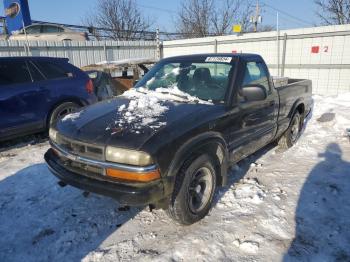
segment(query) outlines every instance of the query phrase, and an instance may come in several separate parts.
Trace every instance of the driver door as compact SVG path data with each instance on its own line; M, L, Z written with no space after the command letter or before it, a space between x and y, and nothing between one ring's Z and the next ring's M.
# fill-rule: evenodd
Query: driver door
M264 63L258 60L254 60L245 62L245 70L243 80L238 92L238 113L237 122L232 133L231 140L234 150L233 155L234 161L241 159L255 152L272 141L275 135L277 127L278 102L278 96L270 84L268 71ZM248 101L243 95L242 89L246 86L260 86L265 89L267 96L263 101Z

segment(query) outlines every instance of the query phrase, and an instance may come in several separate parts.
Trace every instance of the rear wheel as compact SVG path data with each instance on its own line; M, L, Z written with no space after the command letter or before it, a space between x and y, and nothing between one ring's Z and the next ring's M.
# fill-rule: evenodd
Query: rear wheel
M302 118L299 112L296 112L293 117L291 121L291 123L289 127L282 137L280 139L278 143L280 148L285 149L291 148L297 141L299 139L301 130L302 128Z
M190 225L200 220L208 214L211 206L216 187L216 173L213 161L208 155L202 155L192 161L187 161L177 176L176 179L173 195L168 208L167 212L170 217L177 222L184 225Z
M80 107L78 104L71 102L66 102L62 104L55 108L50 117L50 123L49 121L50 126L60 119L67 115L71 113L74 113Z

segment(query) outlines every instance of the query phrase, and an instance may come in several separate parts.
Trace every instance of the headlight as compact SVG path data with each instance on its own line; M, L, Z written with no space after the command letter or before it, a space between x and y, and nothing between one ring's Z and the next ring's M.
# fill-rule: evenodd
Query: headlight
M133 150L124 149L107 146L106 151L106 160L111 162L123 164L127 164L137 166L145 166L153 164L153 162L152 157L148 154L147 153Z
M58 133L55 129L51 128L49 130L49 138L54 142L58 141L57 140L57 133Z

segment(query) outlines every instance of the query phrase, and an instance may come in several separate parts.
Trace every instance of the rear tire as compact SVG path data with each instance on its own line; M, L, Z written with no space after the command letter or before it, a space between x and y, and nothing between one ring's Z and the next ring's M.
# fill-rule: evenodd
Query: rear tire
M179 172L176 178L173 194L169 205L167 211L168 216L179 224L186 225L190 225L197 222L206 216L210 210L216 187L216 173L213 160L208 155L204 154L194 159L194 161L187 161Z
M287 130L280 139L279 138L278 144L281 149L288 149L292 147L296 143L300 136L300 133L302 129L302 118L299 112L296 112L293 117L290 124L289 128Z
M81 107L77 104L72 102L65 102L54 109L50 117L49 122L49 127L56 122L68 114L73 113L78 109Z

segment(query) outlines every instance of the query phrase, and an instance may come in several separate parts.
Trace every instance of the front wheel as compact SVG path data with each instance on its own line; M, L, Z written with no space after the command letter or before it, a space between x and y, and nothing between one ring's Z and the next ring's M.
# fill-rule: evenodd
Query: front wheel
M186 162L178 174L176 178L174 190L167 212L170 217L177 222L184 225L190 225L200 220L207 215L210 209L215 192L216 186L216 173L213 160L208 155L204 154L191 161Z
M291 148L297 141L299 139L301 130L302 128L302 118L299 112L296 112L293 117L291 121L291 123L289 127L282 137L280 139L278 143L280 148L285 149Z

